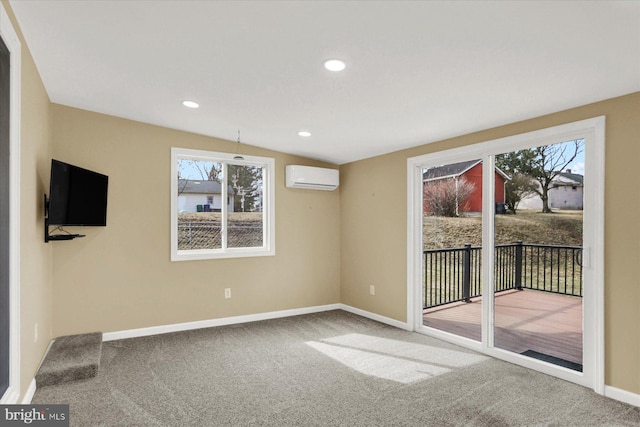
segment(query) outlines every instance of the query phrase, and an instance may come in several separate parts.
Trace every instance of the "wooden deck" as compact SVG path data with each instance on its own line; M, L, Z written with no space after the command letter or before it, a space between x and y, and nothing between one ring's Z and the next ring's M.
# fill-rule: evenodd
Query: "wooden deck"
M495 301L495 347L519 353L530 350L556 357L582 365L582 298L567 296L532 290L521 291L509 291L496 294ZM476 298L470 303L456 303L425 310L423 317L424 325L479 341L481 340L481 298Z

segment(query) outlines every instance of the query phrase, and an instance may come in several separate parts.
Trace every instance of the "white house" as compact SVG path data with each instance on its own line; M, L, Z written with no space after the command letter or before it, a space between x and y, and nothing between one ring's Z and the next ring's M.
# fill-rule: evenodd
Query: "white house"
M198 206L201 206L200 211L212 211L217 212L221 211L222 205L222 191L220 183L213 181L178 179L178 208L179 212L198 212ZM233 212L234 204L234 193L233 188L229 186L227 192L227 200L226 200L228 212Z
M554 178L551 188L549 190L549 206L551 209L566 210L583 210L583 186L584 176L579 174L572 173L571 169L568 169L564 172L562 172ZM522 199L518 206L518 209L542 209L542 200L538 194L533 195Z

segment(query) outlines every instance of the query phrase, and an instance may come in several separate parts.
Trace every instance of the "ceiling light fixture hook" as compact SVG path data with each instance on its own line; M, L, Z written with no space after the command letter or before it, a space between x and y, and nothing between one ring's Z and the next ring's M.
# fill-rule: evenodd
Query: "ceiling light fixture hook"
M244 160L244 157L240 155L240 131L238 128L237 145L236 152L236 156L233 158L236 160Z

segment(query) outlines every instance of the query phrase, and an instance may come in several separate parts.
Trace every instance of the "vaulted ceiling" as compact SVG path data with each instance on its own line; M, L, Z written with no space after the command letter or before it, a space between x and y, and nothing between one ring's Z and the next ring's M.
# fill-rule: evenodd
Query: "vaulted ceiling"
M52 102L187 131L236 141L238 130L244 143L340 164L602 100L640 90L640 1L509 2L295 1L12 1L12 6ZM343 60L347 67L339 73L326 70L322 62L334 58ZM182 105L182 100L194 100L201 106L193 110ZM311 132L311 137L298 136L300 130Z

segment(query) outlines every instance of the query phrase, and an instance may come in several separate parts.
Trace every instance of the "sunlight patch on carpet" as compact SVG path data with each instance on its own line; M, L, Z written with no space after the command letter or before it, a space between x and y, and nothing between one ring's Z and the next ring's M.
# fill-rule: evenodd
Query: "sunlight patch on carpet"
M424 380L449 372L454 369L472 365L483 361L488 358L477 354L439 348L423 344L394 340L361 334L349 334L341 336L317 341L306 342L307 345L352 369L363 374L406 384Z

